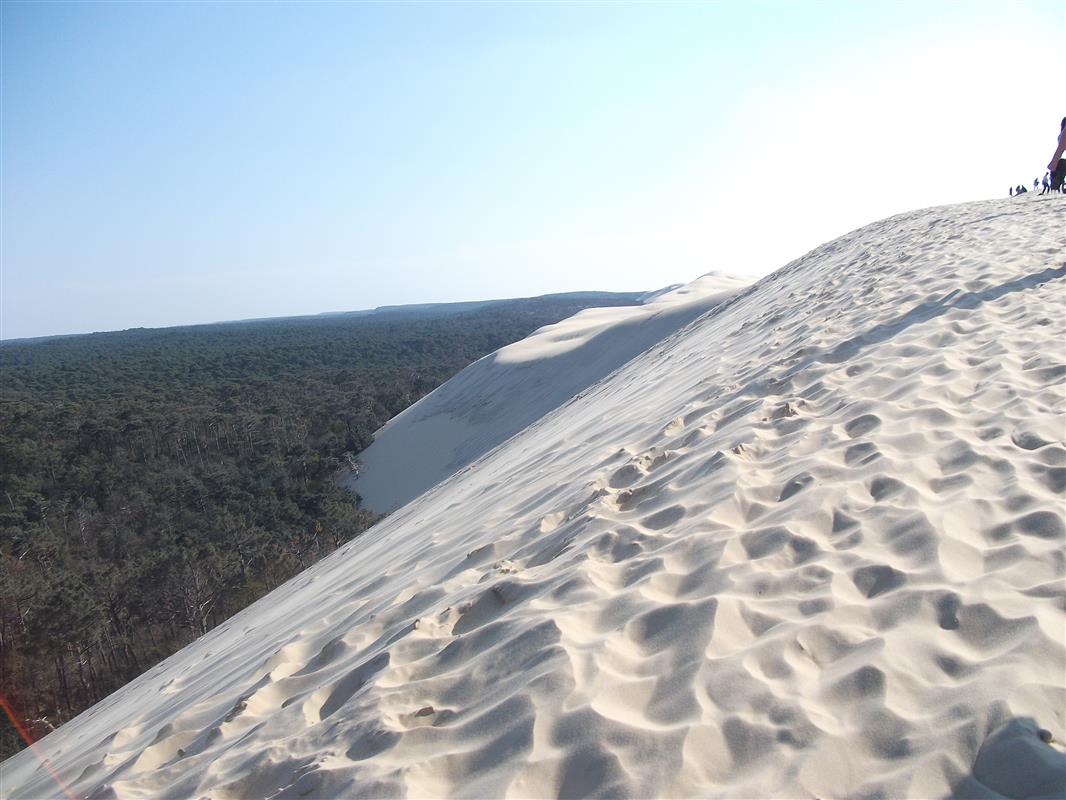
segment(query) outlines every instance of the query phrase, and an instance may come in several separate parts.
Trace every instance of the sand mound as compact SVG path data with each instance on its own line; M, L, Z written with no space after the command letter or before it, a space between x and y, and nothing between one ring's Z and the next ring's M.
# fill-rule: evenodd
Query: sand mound
M76 793L93 797L498 797L600 796L819 797L1062 796L1065 690L1064 494L1066 483L1063 221L1066 199L1033 197L915 211L876 223L826 244L730 299L411 503L363 536L42 741L39 747ZM3 765L4 793L15 798L58 794L47 772L25 751Z
M375 434L375 442L360 454L360 472L342 479L343 485L359 493L365 506L380 512L391 512L461 469L668 336L677 331L750 284L749 280L712 272L687 285L647 294L641 306L589 308L559 323L543 327L524 339L482 358L393 419Z

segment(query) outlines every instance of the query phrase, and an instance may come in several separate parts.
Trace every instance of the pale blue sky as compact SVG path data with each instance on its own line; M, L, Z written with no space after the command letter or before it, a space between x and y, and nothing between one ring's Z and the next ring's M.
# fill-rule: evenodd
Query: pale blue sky
M6 338L356 309L385 304L483 299L575 290L645 290L692 279L709 270L763 275L854 227L915 207L1005 195L1008 186L1038 176L1051 155L1062 114L1061 65L1066 22L1065 3L730 4L726 3L2 3L2 255L0 336Z

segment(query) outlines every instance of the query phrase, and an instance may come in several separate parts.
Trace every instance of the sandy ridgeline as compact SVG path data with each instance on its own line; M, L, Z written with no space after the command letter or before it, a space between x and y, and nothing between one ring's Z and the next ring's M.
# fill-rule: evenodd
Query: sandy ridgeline
M342 484L362 495L365 506L382 513L394 511L583 391L641 353L748 286L752 281L712 272L682 287L673 287L648 297L642 305L590 308L556 324L545 326L525 339L502 348L482 358L388 422L375 436L375 442L359 455L362 471L342 479Z
M104 797L862 797L1058 797L1066 786L1064 526L1066 375L1065 197L1029 197L915 211L876 223L828 243L721 304L386 519L383 523L43 740L38 747L75 796ZM47 772L27 750L0 767L5 798L61 795Z

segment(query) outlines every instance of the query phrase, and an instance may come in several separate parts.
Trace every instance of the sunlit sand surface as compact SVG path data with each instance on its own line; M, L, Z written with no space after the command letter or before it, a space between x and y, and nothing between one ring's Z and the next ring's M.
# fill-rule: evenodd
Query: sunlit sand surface
M1063 795L1066 692L1064 565L1066 310L1063 222L1066 198L1033 196L914 211L878 222L823 245L748 288L742 288L538 419L533 419L368 532L43 740L39 748L76 795L96 798L405 797L1057 797ZM46 771L25 751L3 765L3 795L24 798L60 794ZM494 358L511 369L575 352L540 333L542 349L513 345ZM492 413L529 412L523 397L500 397ZM479 417L471 412L463 421L475 436Z

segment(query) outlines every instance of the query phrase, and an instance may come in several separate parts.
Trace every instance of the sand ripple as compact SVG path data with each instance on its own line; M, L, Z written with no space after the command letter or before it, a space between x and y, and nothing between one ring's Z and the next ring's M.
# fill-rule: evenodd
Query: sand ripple
M1066 326L1062 226L1066 200L1033 197L1017 204L994 201L904 213L825 244L721 305L395 514L368 533L44 740L41 747L79 794L96 798L177 797L701 796L746 797L1062 796L1066 731L1064 541ZM4 765L5 791L15 798L56 793L25 752Z

